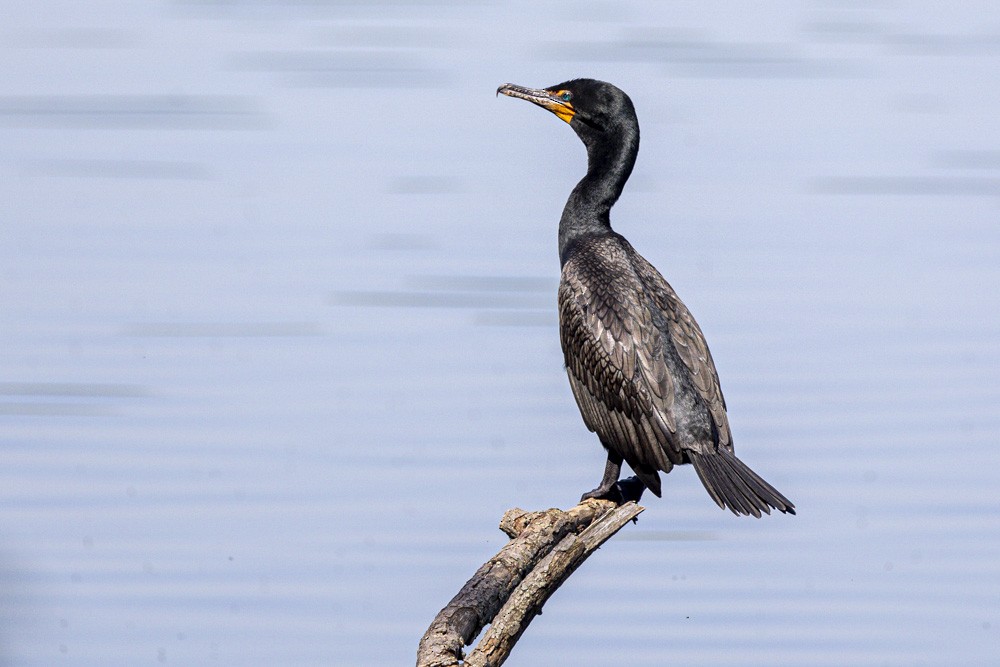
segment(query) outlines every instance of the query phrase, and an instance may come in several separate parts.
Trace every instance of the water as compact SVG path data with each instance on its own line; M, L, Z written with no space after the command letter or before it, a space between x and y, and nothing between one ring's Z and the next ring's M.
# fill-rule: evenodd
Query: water
M624 656L641 665L922 665L994 663L1000 646L1000 517L998 513L1000 161L999 12L991 7L828 3L653 8L634 2L551 5L273 2L70 3L7 7L2 31L0 288L0 661L8 665L310 665L411 664L419 637L438 610L505 540L495 525L507 507L567 506L599 479L604 456L579 418L562 371L555 321L555 226L565 197L584 169L584 149L564 124L528 104L492 96L500 82L546 85L583 74L613 81L632 94L644 131L638 166L613 217L617 228L666 275L700 320L720 370L739 453L798 506L799 516L740 520L715 508L688 468L665 477L664 497L593 557L553 598L516 648L511 664L607 664Z

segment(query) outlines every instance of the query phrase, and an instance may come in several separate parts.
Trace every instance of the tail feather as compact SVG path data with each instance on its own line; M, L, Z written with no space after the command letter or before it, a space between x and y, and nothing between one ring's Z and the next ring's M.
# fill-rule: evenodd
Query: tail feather
M778 491L758 475L726 448L721 447L715 452L703 454L692 452L687 453L701 481L710 495L720 507L730 509L735 515L752 515L759 518L762 512L768 514L772 508L785 513L795 514L794 505Z
M760 511L755 503L750 500L754 495L746 493L739 485L737 476L732 475L728 469L724 466L718 456L706 456L703 461L706 465L707 477L712 480L721 495L733 512L739 515L745 515L754 514L759 517Z
M766 502L757 502L772 496L769 491L753 481L751 476L742 474L742 471L736 471L740 474L732 474L731 469L720 456L712 457L720 476L726 476L735 493L734 497L737 502L742 501L745 510L744 514L753 514L758 517L760 511L770 514L770 505ZM741 463L738 459L733 458L734 462ZM749 472L753 473L749 468L745 468Z

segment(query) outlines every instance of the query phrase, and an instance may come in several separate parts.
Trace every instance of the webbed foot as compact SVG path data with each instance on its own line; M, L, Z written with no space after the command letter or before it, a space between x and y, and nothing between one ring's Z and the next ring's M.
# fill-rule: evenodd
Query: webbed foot
M620 505L630 501L639 502L646 487L637 477L633 476L607 485L603 484L592 490L584 494L581 498L581 502L591 498L610 500Z
M590 499L599 499L610 500L619 505L625 502L618 482L614 482L609 485L603 484L592 490L585 493L581 496L581 502Z

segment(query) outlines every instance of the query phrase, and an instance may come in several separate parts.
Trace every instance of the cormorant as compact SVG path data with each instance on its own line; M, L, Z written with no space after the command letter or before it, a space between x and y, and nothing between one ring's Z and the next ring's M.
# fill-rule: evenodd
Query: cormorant
M587 427L597 433L609 456L600 485L582 497L622 499L618 479L623 460L628 463L644 486L658 496L662 494L658 471L669 472L677 464L692 463L705 488L718 505L738 515L769 513L771 508L794 514L794 505L735 456L725 404L714 363L699 325L662 275L610 226L610 212L632 171L639 147L639 124L630 97L612 84L591 79L576 79L543 89L533 89L511 84L501 85L496 92L530 101L565 120L587 146L588 171L569 196L559 224L560 285L558 292L560 338L570 385Z

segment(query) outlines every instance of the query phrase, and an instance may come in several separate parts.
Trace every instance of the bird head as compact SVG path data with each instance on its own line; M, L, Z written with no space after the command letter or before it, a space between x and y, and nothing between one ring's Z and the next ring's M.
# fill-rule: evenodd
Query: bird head
M548 110L569 124L588 145L593 140L600 140L600 136L638 128L638 124L632 102L624 92L612 84L592 79L575 79L541 89L534 89L508 83L499 87L496 93L526 100Z

